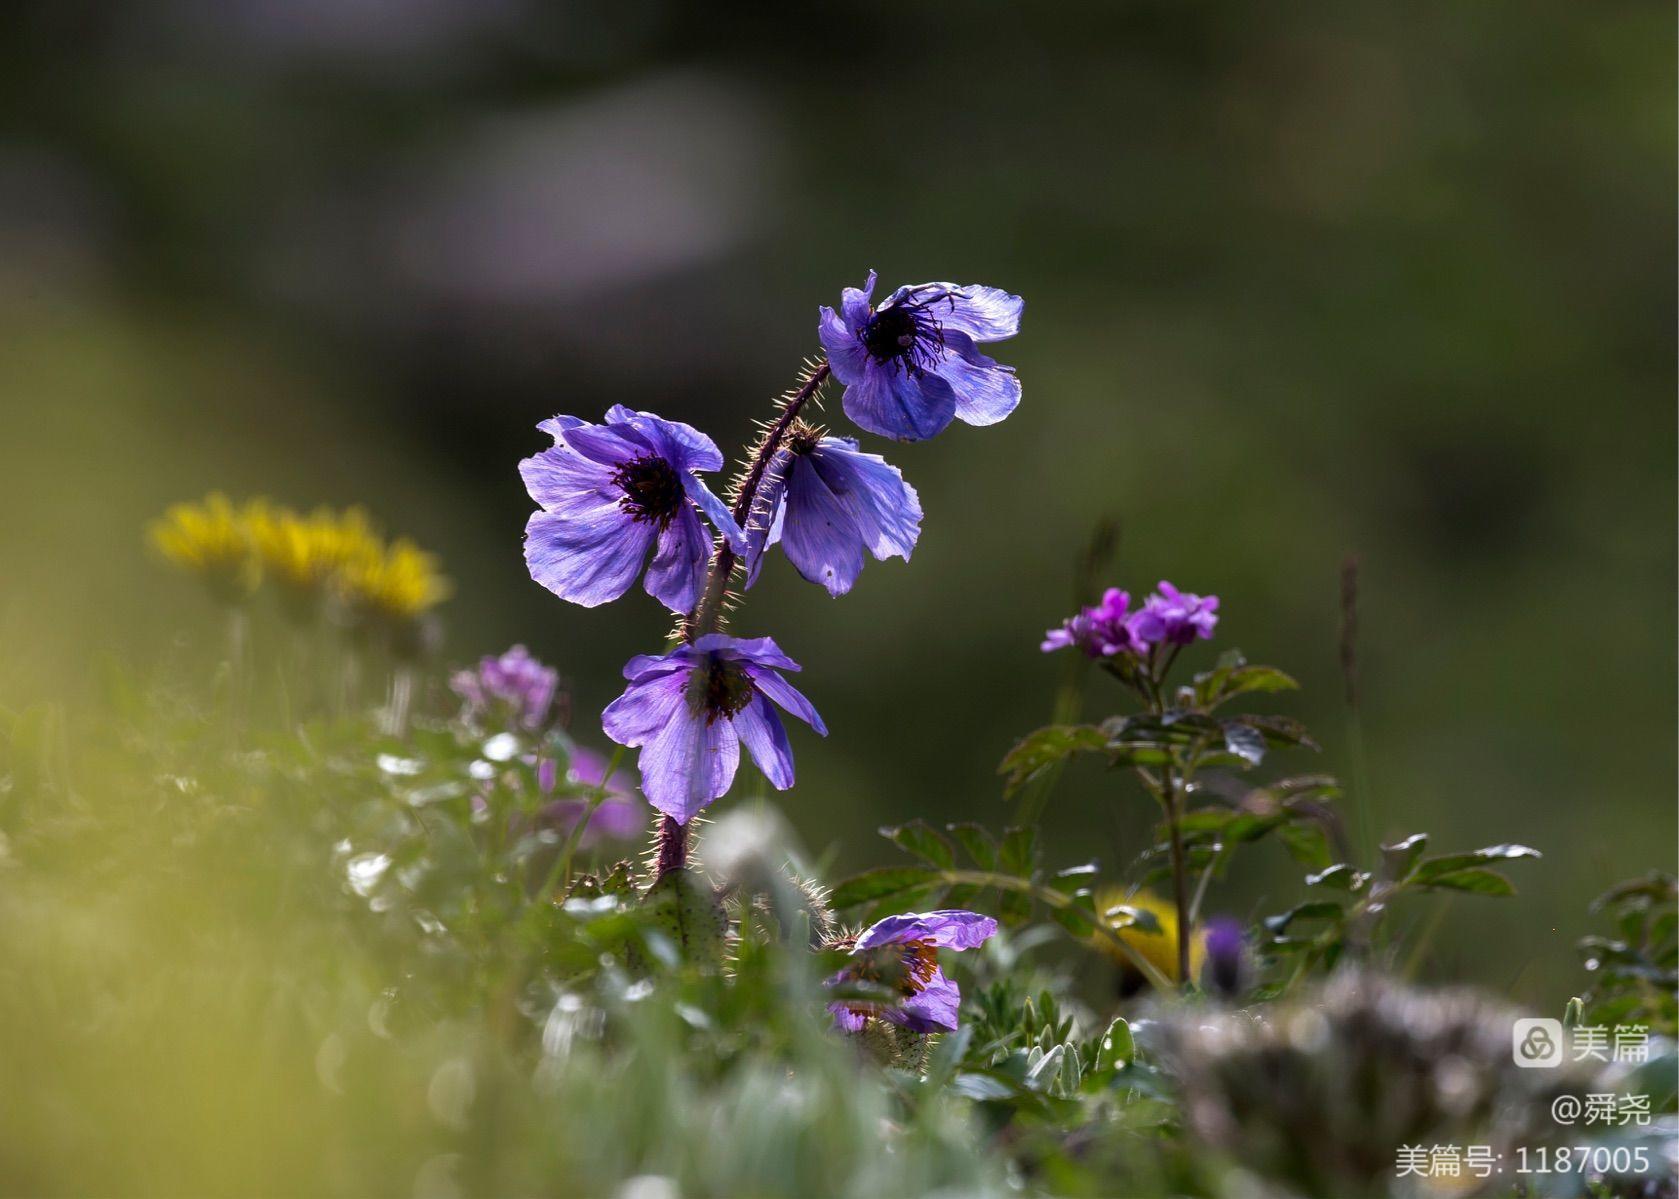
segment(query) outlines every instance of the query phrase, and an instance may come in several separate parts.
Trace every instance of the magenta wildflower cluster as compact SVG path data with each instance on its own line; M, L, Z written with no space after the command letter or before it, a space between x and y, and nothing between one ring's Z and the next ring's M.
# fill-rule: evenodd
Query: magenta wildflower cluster
M603 713L603 728L614 741L638 750L643 791L678 847L669 864L682 861L680 827L729 790L738 768L741 745L778 790L793 785L795 764L781 711L827 733L812 704L784 676L801 668L770 637L738 638L721 630L729 586L754 583L772 549L778 546L800 574L837 597L852 589L867 556L910 558L923 519L919 497L897 469L850 437L833 436L801 415L831 374L843 385L843 412L863 430L901 441L930 439L956 419L983 426L1003 420L1019 402L1021 388L1012 371L983 354L978 347L1016 334L1023 300L995 288L938 282L901 287L875 305L873 271L863 289L845 288L838 309L820 308L817 332L827 357L807 372L748 456L727 504L703 478L723 467L723 456L711 438L687 424L618 406L596 424L565 414L539 424L555 443L519 465L527 490L540 507L526 525L525 555L532 578L562 598L589 608L617 599L636 582L680 619L680 644L662 654L635 656L624 669L628 687Z
M1162 579L1157 592L1147 597L1139 609L1130 609L1130 593L1118 588L1108 588L1098 603L1087 607L1046 633L1040 647L1045 653L1074 646L1091 658L1109 658L1125 655L1144 657L1161 647L1182 647L1197 639L1210 639L1217 624L1218 597L1181 592L1171 583Z

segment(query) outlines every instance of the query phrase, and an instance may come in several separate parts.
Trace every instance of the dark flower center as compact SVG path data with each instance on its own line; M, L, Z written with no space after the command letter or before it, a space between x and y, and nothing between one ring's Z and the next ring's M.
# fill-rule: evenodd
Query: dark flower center
M900 295L872 312L861 333L863 346L878 363L895 365L912 375L936 365L944 353L944 336L942 326L934 314L939 304L953 305L953 293L934 288L917 290Z
M694 670L690 679L689 702L695 714L704 716L708 725L720 718L732 719L752 700L755 691L750 675L738 663L713 657Z
M612 481L625 492L619 505L637 521L655 523L662 529L680 509L684 496L681 481L675 469L662 456L646 454L619 464L612 474Z

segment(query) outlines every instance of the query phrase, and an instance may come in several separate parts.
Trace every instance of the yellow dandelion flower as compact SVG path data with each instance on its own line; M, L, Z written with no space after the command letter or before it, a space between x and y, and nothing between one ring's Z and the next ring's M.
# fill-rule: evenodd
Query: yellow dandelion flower
M148 538L155 549L169 562L200 577L217 599L232 604L245 598L258 583L259 568L246 525L226 495L215 491L197 503L178 503L168 508L162 517L148 525Z
M1104 914L1120 904L1151 914L1159 931L1145 930L1135 925L1126 925L1117 929L1120 939L1140 957L1147 961L1173 982L1179 982L1177 951L1178 924L1176 908L1173 903L1145 889L1129 891L1118 888L1105 888L1096 895L1097 912ZM1203 930L1196 929L1191 939L1189 968L1192 979L1200 976L1205 950ZM1094 936L1094 943L1130 973L1137 973L1134 965L1106 937Z

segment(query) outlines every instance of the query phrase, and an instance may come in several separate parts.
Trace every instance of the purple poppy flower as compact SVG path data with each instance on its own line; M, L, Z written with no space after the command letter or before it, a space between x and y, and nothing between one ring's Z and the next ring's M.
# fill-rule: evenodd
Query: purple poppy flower
M523 645L515 645L498 657L483 657L476 669L458 671L451 679L450 687L464 702L462 717L476 725L494 715L498 707L506 709L517 724L528 730L537 730L547 722L559 684L559 673L531 656Z
M738 767L740 742L744 743L763 773L777 789L788 789L794 782L793 760L785 729L770 700L826 736L826 727L808 700L782 677L779 671L801 669L770 638L740 639L713 633L661 656L645 655L632 658L623 671L631 686L602 713L606 735L626 746L639 747L643 791L651 805L682 825L728 790Z
M1150 644L1165 643L1180 646L1187 645L1196 638L1210 639L1217 622L1218 596L1203 597L1180 591L1169 582L1162 580L1157 593L1149 596L1131 621L1131 629L1141 641Z
M710 438L687 425L615 405L599 426L562 415L537 426L553 436L556 445L519 464L529 494L543 507L526 524L525 557L532 578L561 597L589 608L616 599L634 582L653 551L644 584L646 591L675 612L690 613L701 592L712 547L700 512L741 551L745 540L724 503L705 486L696 472L721 469L724 458Z
M778 543L804 579L823 585L833 597L849 591L863 568L865 550L881 561L892 555L908 560L919 535L922 511L916 490L905 482L900 471L876 455L861 452L856 439L825 436L805 425L796 429L774 463L756 502L747 535L748 586L755 581L767 547Z
M638 784L629 776L634 773L621 765L606 783L606 796L591 816L580 843L587 847L602 839L625 840L643 831L645 810L634 800ZM570 751L565 780L574 789L601 787L608 762L602 755L581 747L575 747ZM569 833L588 808L588 799L575 797L552 799L540 810L540 820L565 834ZM538 785L544 794L552 794L559 784L558 762L548 757L538 767Z
M942 910L928 913L892 916L881 920L857 937L851 952L855 961L830 978L830 985L843 981L879 981L896 986L904 998L895 1006L853 1001L828 1005L837 1027L850 1032L860 1031L871 1016L884 1019L920 1033L956 1030L961 991L940 969L936 949L945 947L961 951L979 946L999 930L995 919L966 910Z
M840 310L821 307L818 332L834 375L845 387L843 405L846 415L864 430L903 441L923 440L938 434L955 418L976 426L1002 421L1017 406L1022 391L1013 371L981 353L977 345L1016 335L1023 306L1021 298L992 287L935 282L899 288L878 306L870 307L877 274L871 270L863 289L844 288Z
M1040 647L1043 653L1074 646L1091 658L1109 657L1124 653L1141 653L1147 648L1136 635L1133 625L1136 614L1128 612L1130 597L1126 591L1116 588L1106 590L1099 604L1086 607L1059 627L1048 631Z

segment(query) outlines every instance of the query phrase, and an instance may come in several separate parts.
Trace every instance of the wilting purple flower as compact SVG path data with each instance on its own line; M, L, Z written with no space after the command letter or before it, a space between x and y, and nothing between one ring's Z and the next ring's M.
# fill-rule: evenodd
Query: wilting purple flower
M1086 607L1059 627L1048 631L1040 647L1044 653L1067 647L1076 647L1091 658L1109 657L1128 652L1141 653L1147 648L1134 632L1133 622L1137 614L1128 612L1130 595L1122 589L1108 588L1098 604Z
M1218 596L1203 597L1180 591L1169 582L1162 580L1157 593L1149 596L1131 621L1131 629L1141 641L1150 644L1165 643L1180 646L1187 645L1196 638L1210 639L1217 622Z
M481 722L499 706L504 706L516 723L528 730L540 729L547 721L559 683L559 673L531 656L523 645L515 645L498 657L483 657L477 668L459 671L451 679L450 687L464 701L463 716L474 723Z
M785 554L805 579L822 585L835 597L851 589L863 566L865 549L879 561L895 555L907 561L919 535L922 510L915 489L905 482L900 471L876 455L861 452L855 439L826 436L802 427L790 437L760 492L747 533L748 585L755 580L768 547L779 542Z
M846 386L842 404L847 417L867 431L904 441L924 440L941 432L954 417L976 426L1000 422L1017 406L1022 388L1011 370L981 353L977 346L1016 335L1023 306L1021 298L992 287L936 282L898 288L876 308L870 306L877 275L871 270L863 289L845 288L838 313L826 306L820 309L819 335L835 377Z
M687 425L615 405L598 425L561 415L537 426L553 436L556 445L519 464L529 494L543 507L526 524L525 556L532 578L563 598L590 608L617 598L627 590L654 551L644 582L645 590L677 613L690 613L702 591L712 541L699 517L700 512L740 550L745 542L724 503L706 487L695 472L721 469L724 458L711 439Z
M643 791L651 805L682 824L727 791L735 775L742 741L773 786L786 790L794 781L793 759L784 727L770 700L825 735L826 727L808 700L777 672L801 669L770 638L740 639L713 633L664 655L633 657L623 671L631 686L602 713L606 735L626 746L639 747Z
M605 780L606 796L595 810L581 839L581 845L591 845L601 839L625 840L642 831L644 810L635 800L636 784L630 776L633 772L621 764L609 780ZM604 783L607 760L598 753L581 747L575 747L570 751L565 780L572 788L598 788ZM540 819L564 834L569 832L588 809L589 799L576 797L552 799L540 810ZM559 782L557 760L546 757L538 767L538 784L543 795L552 794Z
M1249 971L1244 931L1240 923L1228 917L1219 917L1208 921L1202 934L1204 958L1202 968L1202 984L1205 989L1229 999L1238 998L1247 988Z
M956 1030L961 991L939 968L937 948L964 950L977 947L999 931L996 920L967 910L942 910L928 913L891 916L876 923L858 937L852 949L853 962L829 979L829 985L847 981L882 982L896 987L903 998L894 1006L859 1001L837 1002L828 1005L838 1028L853 1032L861 1030L871 1015L922 1033Z

